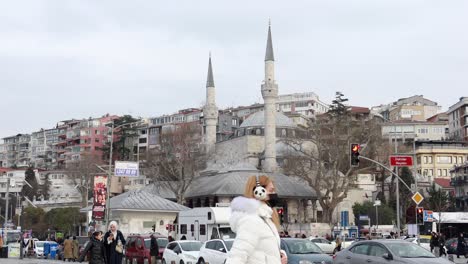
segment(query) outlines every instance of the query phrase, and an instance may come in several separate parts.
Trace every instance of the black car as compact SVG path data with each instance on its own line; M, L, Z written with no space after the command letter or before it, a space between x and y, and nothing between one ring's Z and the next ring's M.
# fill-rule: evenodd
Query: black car
M447 254L456 254L458 241L458 238L450 238L452 239L448 239L445 243L445 245L447 249ZM468 245L468 237L464 237L466 245L467 243ZM465 251L466 253L466 250Z

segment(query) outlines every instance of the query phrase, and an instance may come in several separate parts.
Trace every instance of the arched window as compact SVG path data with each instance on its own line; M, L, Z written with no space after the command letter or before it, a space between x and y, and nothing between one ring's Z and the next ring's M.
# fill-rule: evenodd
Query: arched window
M161 219L159 225L162 226L164 225L164 221L162 220Z
M281 135L282 137L286 137L287 136L287 132L286 129L282 129L281 131Z

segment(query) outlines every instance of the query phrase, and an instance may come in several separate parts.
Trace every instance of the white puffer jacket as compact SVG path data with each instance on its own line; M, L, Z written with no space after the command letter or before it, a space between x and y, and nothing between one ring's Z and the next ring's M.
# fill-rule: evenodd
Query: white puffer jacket
M231 212L230 225L232 230L236 233L236 237L225 264L281 264L280 251L280 238L276 227L271 219L272 213L272 209L264 203L257 200L243 197L236 197L231 204Z

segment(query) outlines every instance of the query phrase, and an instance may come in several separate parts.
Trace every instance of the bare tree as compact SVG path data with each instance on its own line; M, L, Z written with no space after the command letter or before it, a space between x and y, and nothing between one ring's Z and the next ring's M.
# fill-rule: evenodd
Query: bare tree
M82 197L82 201L83 207L87 206L89 194L92 193L93 184L95 175L101 172L96 165L102 164L102 160L100 155L96 154L86 153L82 153L79 160L68 163L65 172L68 178L69 178L80 193Z
M284 170L286 174L302 178L316 191L318 200L323 210L323 222L331 222L333 213L337 205L347 197L350 186L354 181L353 175L357 172L367 170L372 166L368 163L361 160L361 168L357 170L350 166L350 143L361 143L361 155L365 155L370 147L376 139L381 137L380 127L377 121L371 118L370 113L352 113L349 108L343 104L348 100L343 98L343 94L337 92L336 98L333 102L331 109L328 113L318 118L315 123L311 123L308 129L302 133L297 133L295 138L286 139L285 142L288 146L289 152L286 156L286 163Z
M144 173L152 178L154 182L170 190L176 197L179 204L184 204L185 195L190 186L195 179L200 176L200 172L205 169L208 155L202 147L201 126L197 123L186 123L173 126L161 132L160 139L160 143L158 147L148 152L147 159L143 165L143 169Z

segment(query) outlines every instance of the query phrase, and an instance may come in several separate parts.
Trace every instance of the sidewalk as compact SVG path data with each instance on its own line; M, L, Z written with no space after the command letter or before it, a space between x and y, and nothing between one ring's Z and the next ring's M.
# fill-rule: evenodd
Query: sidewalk
M41 264L58 263L63 263L63 261L54 260L46 259L26 258L22 259L16 258L1 258L0 261L1 264ZM72 262L68 262L66 263L70 263Z

